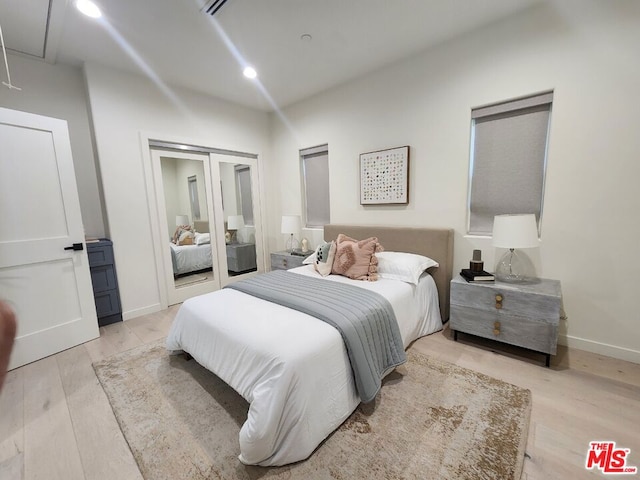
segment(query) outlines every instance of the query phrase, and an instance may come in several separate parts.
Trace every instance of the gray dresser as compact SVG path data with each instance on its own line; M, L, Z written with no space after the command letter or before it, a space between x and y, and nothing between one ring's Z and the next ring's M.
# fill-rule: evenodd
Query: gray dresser
M498 282L470 283L458 276L451 281L450 314L450 326L456 341L458 331L533 350L545 354L547 367L550 362L550 355L555 355L556 351L561 304L561 286L558 280L539 279L533 284L514 284Z
M286 251L281 251L270 254L271 266L271 270L287 270L293 268L302 266L305 258L308 258L305 256L293 255ZM313 252L309 252L309 256L310 254Z
M226 244L226 251L228 271L232 273L241 273L250 271L254 271L257 269L256 258L256 245L247 243L239 243L235 244Z
M114 260L112 242L107 239L101 239L96 242L90 242L86 244L98 320L99 326L107 325L115 322L122 321L121 303L120 302L117 278Z

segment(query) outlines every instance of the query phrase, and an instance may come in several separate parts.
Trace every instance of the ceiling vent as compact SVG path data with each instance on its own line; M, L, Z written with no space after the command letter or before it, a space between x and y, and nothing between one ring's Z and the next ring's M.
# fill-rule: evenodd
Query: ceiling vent
M201 11L211 16L213 16L223 7L227 0L207 0Z

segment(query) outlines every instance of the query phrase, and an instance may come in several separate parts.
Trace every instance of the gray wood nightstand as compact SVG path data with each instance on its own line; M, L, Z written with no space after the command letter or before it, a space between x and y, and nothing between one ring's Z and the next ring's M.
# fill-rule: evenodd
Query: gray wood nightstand
M498 282L470 283L458 276L451 281L450 308L450 328L454 334L454 340L457 340L457 333L462 332L533 350L545 354L547 368L550 363L550 356L556 353L561 304L561 286L558 280L538 279L535 283L525 284L514 284Z
M271 266L271 270L287 270L293 268L302 266L305 258L308 258L304 256L293 255L286 251L281 251L270 254ZM310 254L313 252L309 252L309 256Z
M240 273L250 271L254 271L257 269L256 258L256 248L255 244L238 243L236 244L226 244L226 251L227 261L228 267L228 271L234 273Z

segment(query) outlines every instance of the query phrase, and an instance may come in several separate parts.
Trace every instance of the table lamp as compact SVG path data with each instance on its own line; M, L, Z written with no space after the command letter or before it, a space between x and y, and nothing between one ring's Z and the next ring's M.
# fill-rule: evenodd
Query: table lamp
M282 218L281 229L281 233L286 234L290 234L290 236L287 240L286 245L286 249L289 253L293 252L295 239L294 238L294 234L299 232L301 228L301 220L299 215L283 215Z
M230 215L227 220L227 229L230 233L231 237L230 243L238 243L237 238L237 233L236 235L237 230L244 227L244 220L242 215Z
M514 249L532 248L539 247L538 232L535 214L509 214L494 216L493 235L492 245L496 247L510 249L500 259L497 264L495 274L497 280L505 282L518 283L525 283L535 279L535 271L531 260L523 253L518 252Z
M176 227L183 226L183 225L188 226L189 224L189 219L188 215L177 215L176 218L175 223L176 221Z

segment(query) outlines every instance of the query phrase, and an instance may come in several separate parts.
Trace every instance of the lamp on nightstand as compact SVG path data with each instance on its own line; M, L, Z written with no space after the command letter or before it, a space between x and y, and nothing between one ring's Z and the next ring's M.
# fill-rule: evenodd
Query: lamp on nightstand
M535 270L531 261L524 253L519 253L514 249L532 248L539 247L538 232L535 214L509 214L494 216L493 235L492 245L496 247L510 249L497 262L495 275L497 280L505 282L518 283L525 283L535 279Z
M230 233L231 236L230 243L234 244L238 243L237 238L237 230L244 227L244 219L242 215L230 215L227 220L227 229Z
M189 219L188 215L177 215L176 218L176 227L177 227L185 225L189 226Z
M295 242L294 235L300 231L301 227L301 220L299 215L283 215L282 218L281 229L281 233L286 234L290 234L290 236L287 240L286 245L286 249L290 254L295 247L294 242Z

